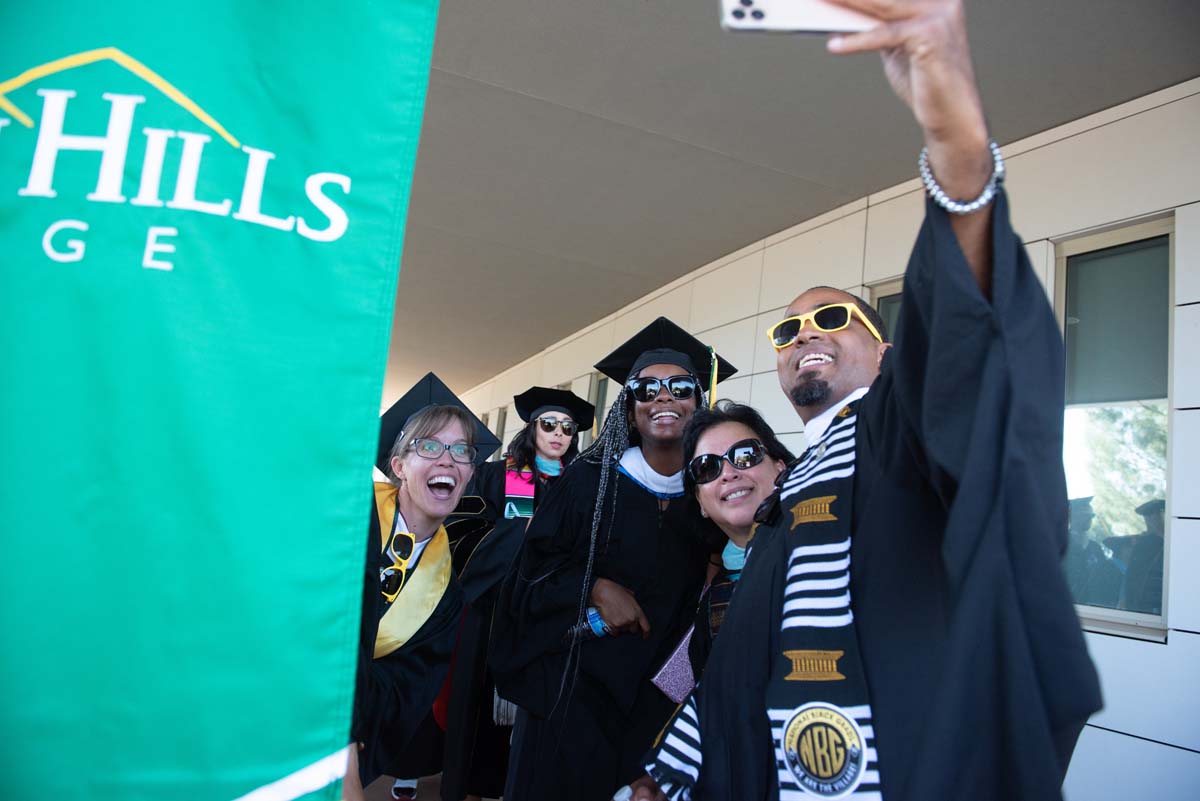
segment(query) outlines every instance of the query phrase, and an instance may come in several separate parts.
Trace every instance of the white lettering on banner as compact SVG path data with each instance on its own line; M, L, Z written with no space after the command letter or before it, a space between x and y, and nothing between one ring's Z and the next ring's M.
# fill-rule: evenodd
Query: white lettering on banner
M157 240L159 236L166 236L173 237L178 236L178 230L173 227L163 227L153 226L148 229L147 240L142 263L143 268L167 271L173 270L174 265L169 262L157 260L152 258L155 254L164 253L173 253L177 250L173 244L161 243Z
M138 194L130 201L133 206L162 207L164 203L159 196L164 158L168 140L177 136L176 131L146 127L142 130L147 140Z
M198 200L196 194L200 165L205 144L212 138L204 134L180 131L178 135L184 142L178 175L173 199L165 204L168 208L200 212L220 216L229 216L232 204L227 198L218 203Z
M313 174L305 181L305 192L311 203L329 219L329 226L322 230L313 230L302 217L298 220L296 229L299 234L311 240L321 242L331 242L340 238L347 230L349 221L347 215L343 209L325 195L321 190L326 184L332 183L337 185L348 195L352 186L349 176L326 172Z
M304 183L308 219L298 213L275 215L263 209L264 193L276 204L291 196L266 185L269 164L278 157L275 152L242 144L205 112L164 81L137 62L118 53L113 58L170 97L245 158L240 197L236 210L226 181L229 153L207 133L164 127L138 126L145 143L140 168L127 163L134 130L135 115L146 116L146 97L139 94L99 93L108 106L104 132L73 133L85 125L76 110L68 121L68 107L77 94L75 89L41 88L42 111L36 127L32 116L17 111L0 119L7 149L19 127L9 125L14 121L37 132L27 180L17 191L18 197L55 199L60 196L54 186L59 155L65 152L98 153L99 161L94 191L85 195L87 202L126 203L134 207L199 213L236 220L284 232L294 231L307 240L326 243L341 239L347 231L351 220L342 204L351 191L351 177L335 172L320 172L309 175ZM82 262L86 258L89 223L79 219L61 219L46 228L41 246L48 259L58 263ZM141 263L144 269L172 271L176 265L162 256L175 253L179 227L154 225L148 228ZM221 165L210 165L202 190L200 170L205 156ZM126 178L137 181L136 195L128 199L123 191ZM21 86L28 82L23 75L6 82L4 86ZM75 162L71 162L71 176L81 174ZM63 231L76 231L81 235L67 239ZM82 170L85 180L91 178L88 169ZM342 197L335 199L333 191L340 190ZM130 67L118 55L135 65ZM214 199L197 197L202 193Z
M54 198L56 194L52 187L58 153L63 150L86 151L99 151L102 155L96 190L86 197L92 201L120 203L126 200L120 192L135 107L146 100L143 96L104 93L102 97L110 102L112 107L105 136L84 136L63 134L63 125L67 101L76 94L73 90L39 89L37 93L44 98L43 111L31 170L26 186L18 191L18 195Z
M74 230L84 233L88 232L88 224L78 220L65 219L56 222L49 226L42 239L42 247L48 258L58 263L68 263L81 261L85 255L86 245L81 239L69 239L66 243L69 251L61 251L54 249L52 241L55 235L61 230Z
M261 199L267 166L268 162L274 158L276 154L243 145L242 150L250 156L245 175L242 194L238 210L233 215L234 219L263 225L283 231L291 231L294 226L295 217L290 215L283 219L274 217L261 213Z

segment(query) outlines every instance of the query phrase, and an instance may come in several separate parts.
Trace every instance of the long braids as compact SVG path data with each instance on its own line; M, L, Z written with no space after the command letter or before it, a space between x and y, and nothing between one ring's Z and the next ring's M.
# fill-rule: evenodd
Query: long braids
M587 624L587 612L600 531L606 506L612 511L604 539L607 546L615 519L618 483L615 479L617 466L622 456L631 446L631 432L629 417L632 396L627 386L623 386L609 408L603 425L595 441L577 457L578 461L602 465L589 535L588 552L577 612L577 619L555 705L573 688L580 665L580 650ZM697 380L696 395L698 409L706 405L705 392Z

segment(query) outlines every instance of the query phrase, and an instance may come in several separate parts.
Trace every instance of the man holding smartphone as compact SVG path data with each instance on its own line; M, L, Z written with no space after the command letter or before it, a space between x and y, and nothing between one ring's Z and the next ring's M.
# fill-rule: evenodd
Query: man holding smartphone
M782 476L772 503L763 505L745 569L700 685L664 730L647 762L648 775L633 784L633 798L714 801L832 798L914 801L934 799L1061 799L1061 784L1081 727L1100 706L1099 687L1059 564L1066 542L1067 504L1061 458L1064 364L1061 336L1048 301L1009 222L1000 152L990 140L972 69L961 0L836 0L837 4L881 20L871 30L829 39L834 54L880 51L888 80L922 127L926 146L918 162L928 195L925 219L909 263L894 348L858 298L821 286L801 294L770 332L781 385L805 424L807 450Z

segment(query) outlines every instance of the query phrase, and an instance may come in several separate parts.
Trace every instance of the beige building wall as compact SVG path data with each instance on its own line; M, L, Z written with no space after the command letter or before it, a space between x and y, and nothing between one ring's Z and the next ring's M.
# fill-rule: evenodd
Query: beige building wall
M1200 78L1004 146L1015 228L1023 236L1037 272L1054 299L1056 244L1139 220L1174 218L1169 507L1165 624L1155 640L1118 636L1111 627L1086 620L1090 648L1101 672L1107 706L1084 731L1065 788L1070 799L1200 799L1200 399L1200 114ZM781 392L774 371L774 353L763 333L795 295L810 285L825 284L864 294L901 277L923 213L923 196L915 179L813 218L717 259L581 330L466 392L462 398L479 415L508 405L505 442L519 426L510 398L530 385L568 385L586 397L594 362L654 317L664 314L715 347L740 369L737 376L721 385L719 395L755 405L797 452L801 424Z

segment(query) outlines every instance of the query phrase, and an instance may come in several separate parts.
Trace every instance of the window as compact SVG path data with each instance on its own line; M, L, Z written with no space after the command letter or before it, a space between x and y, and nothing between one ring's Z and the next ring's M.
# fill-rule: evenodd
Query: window
M869 288L869 300L879 313L885 323L889 340L895 336L895 328L898 320L901 300L903 283L902 278L873 286Z
M590 377L588 396L587 400L595 406L595 421L592 430L581 431L579 445L581 451L594 441L603 425L605 418L609 379L599 372L593 372Z
M1069 546L1063 565L1076 604L1115 611L1100 618L1135 626L1161 626L1163 604L1169 414L1171 231L1170 221L1158 221L1059 244L1056 262L1057 294L1066 347L1066 404L1064 426L1064 461L1069 495Z
M502 458L505 448L507 444L504 440L505 429L507 414L507 406L502 406L497 409L494 416L495 424L491 430L502 442L501 447L491 456L490 461L496 461Z

